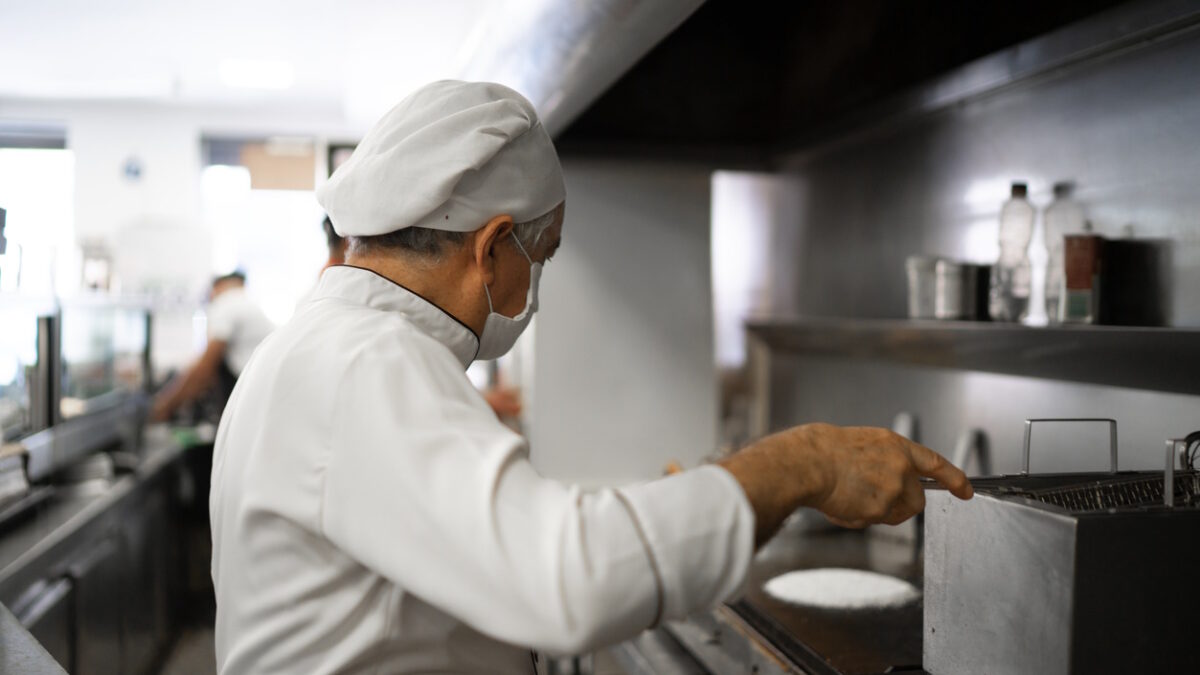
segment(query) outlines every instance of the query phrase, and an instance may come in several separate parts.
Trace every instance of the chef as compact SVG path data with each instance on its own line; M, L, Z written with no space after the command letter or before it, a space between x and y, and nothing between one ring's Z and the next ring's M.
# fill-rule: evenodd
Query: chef
M563 239L566 195L556 151L529 101L498 84L441 81L420 89L387 113L317 194L336 228L350 243L345 265L331 267L292 319L263 342L242 374L218 431L210 507L214 540L213 575L217 596L216 649L220 673L532 673L539 651L570 654L614 643L742 592L752 554L798 506L812 506L844 526L901 522L924 508L920 476L934 477L964 499L972 494L965 476L938 455L885 430L806 425L767 437L725 461L631 487L590 491L544 478L529 464L527 441L500 423L463 372L474 359L493 359L507 352L537 310L539 278Z
M331 266L344 264L347 245L346 238L337 233L330 219L327 215L322 222L323 231L326 238L328 255L326 261L321 269L323 271Z

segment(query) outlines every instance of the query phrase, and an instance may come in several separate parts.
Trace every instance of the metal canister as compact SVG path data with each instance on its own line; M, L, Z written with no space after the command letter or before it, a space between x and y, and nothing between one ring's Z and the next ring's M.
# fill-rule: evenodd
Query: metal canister
M966 283L964 265L954 261L942 259L937 261L935 267L935 315L936 319L953 320L965 318L964 293Z
M1171 293L1172 289L1170 274L1173 252L1173 242L1165 239L1109 239L1104 242L1101 267L1099 323L1134 326L1170 326Z
M936 318L937 276L937 265L940 259L936 257L912 256L906 259L906 267L908 286L908 317L914 319L931 319Z

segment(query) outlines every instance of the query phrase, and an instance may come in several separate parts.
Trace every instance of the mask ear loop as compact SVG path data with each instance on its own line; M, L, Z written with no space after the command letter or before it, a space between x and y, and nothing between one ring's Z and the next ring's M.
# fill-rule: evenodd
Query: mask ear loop
M532 266L533 263L532 259L526 251L518 238L513 231L511 234L513 237L518 249ZM489 314L494 313L494 309L488 288L485 282L485 295L487 299L489 308Z
M494 313L494 310L490 296L490 292L488 290L486 283L485 284L485 295L487 299L489 310L489 314Z
M523 255L532 266L533 263L532 259L529 254L524 248L519 239L515 234L515 232L510 233L513 237L518 249L522 252Z

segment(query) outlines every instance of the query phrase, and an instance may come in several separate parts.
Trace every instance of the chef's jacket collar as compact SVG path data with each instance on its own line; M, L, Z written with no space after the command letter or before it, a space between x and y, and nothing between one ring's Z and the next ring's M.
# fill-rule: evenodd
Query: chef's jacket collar
M401 313L417 328L448 348L465 368L474 360L479 348L479 337L468 327L452 315L416 293L393 281L369 269L346 265L336 265L325 269L310 299L315 300L327 297L340 299L384 311L393 311Z

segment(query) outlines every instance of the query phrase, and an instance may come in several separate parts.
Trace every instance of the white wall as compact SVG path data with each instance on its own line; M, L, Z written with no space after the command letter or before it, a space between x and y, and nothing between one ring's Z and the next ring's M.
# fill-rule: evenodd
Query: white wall
M257 107L211 109L146 102L44 102L0 100L0 124L30 122L59 124L66 130L67 146L75 157L75 231L78 242L95 241L106 243L115 255L115 271L128 291L175 289L192 293L205 285L212 271L212 233L201 223L201 136L206 135L301 135L313 137L354 138L360 130L350 127L339 110L297 112L292 110ZM141 178L133 181L123 174L124 164L133 157L142 166Z
M77 183L75 205L77 237L107 236L132 222L144 219L171 222L196 220L199 210L198 168L200 163L200 146L195 127L175 117L156 114L152 111L125 108L111 111L97 111L93 114L73 119L68 130L68 146L76 156ZM123 168L127 160L138 162L143 170L137 180L124 176Z
M709 240L711 170L694 166L567 159L564 163L568 193L563 246L545 271L535 327L536 370L532 391L530 435L534 462L546 475L593 484L613 484L657 476L671 459L691 467L717 449L717 388L713 351L713 324Z
M201 226L199 190L200 144L196 127L185 120L158 111L125 107L110 111L101 109L71 120L68 130L68 147L76 156L75 228L78 242L103 242L114 255L114 272L126 290L173 289L185 293L210 275L212 238ZM135 162L141 167L141 176L134 180L123 173L126 162Z

